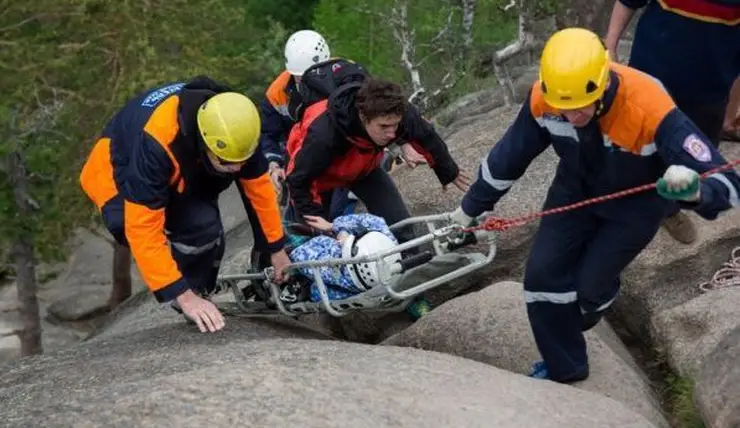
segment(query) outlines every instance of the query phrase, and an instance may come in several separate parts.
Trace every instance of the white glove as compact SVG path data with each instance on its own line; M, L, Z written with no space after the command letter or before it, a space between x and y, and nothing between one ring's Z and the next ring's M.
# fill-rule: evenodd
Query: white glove
M474 218L469 216L463 212L462 208L459 207L449 215L452 222L460 225L464 227L468 226L473 223Z
M657 182L656 189L661 196L668 199L692 202L698 201L700 198L699 174L695 171L682 165L671 165Z

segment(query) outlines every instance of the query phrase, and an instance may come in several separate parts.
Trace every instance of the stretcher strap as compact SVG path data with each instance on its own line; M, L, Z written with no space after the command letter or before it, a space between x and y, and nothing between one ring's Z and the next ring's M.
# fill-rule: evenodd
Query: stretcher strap
M589 205L600 203L620 198L656 188L656 183L650 183L601 196L588 199L571 204L542 211L532 213L512 218L503 218L491 216L487 218L479 225L470 227L463 229L464 232L473 232L478 230L495 231L503 231L513 227L517 227L525 225L545 216L573 210ZM700 175L701 179L705 179L711 175L722 171L731 169L740 164L740 159L739 159L708 171Z

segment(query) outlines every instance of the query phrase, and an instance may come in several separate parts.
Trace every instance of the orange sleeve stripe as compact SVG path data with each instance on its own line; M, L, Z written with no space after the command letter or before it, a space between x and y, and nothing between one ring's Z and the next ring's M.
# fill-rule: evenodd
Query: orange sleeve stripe
M239 182L246 195L250 201L257 216L259 218L260 226L268 243L275 243L284 237L284 232L276 193L268 174L266 173L254 179L240 179Z
M132 255L143 278L149 289L154 292L166 287L183 277L172 255L164 232L165 218L164 208L153 210L141 205L125 200L124 205L125 233L130 246Z
M170 185L172 185L180 179L180 167L169 146L170 143L175 139L179 129L179 125L177 120L179 101L179 96L173 95L168 98L159 106L153 112L144 127L144 131L160 144L167 154L175 168L170 179ZM183 192L182 187L184 183L181 179L177 190Z
M285 90L292 75L286 71L283 71L269 86L266 92L266 96L268 100L273 107L286 106L288 103L288 96Z
M111 141L110 138L100 138L94 146L80 174L80 184L83 190L94 203L99 211L104 204L115 196L118 192L114 179L113 169L110 160L111 155L110 148Z

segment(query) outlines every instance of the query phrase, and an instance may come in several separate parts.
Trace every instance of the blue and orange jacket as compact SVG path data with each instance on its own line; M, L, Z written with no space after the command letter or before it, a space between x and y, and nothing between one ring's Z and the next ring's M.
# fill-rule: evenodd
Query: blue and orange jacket
M680 164L701 173L727 163L691 121L679 110L660 83L646 74L626 66L613 63L610 75L610 85L602 99L600 112L586 127L576 128L554 109L545 103L539 84L535 83L513 124L481 163L478 176L462 200L461 207L467 215L474 217L493 209L494 205L524 173L534 158L551 145L560 158L553 184L571 196L574 202L654 182L663 175L669 165ZM701 200L697 203L678 203L684 207L693 210L706 219L714 219L722 211L739 205L740 177L732 170L712 175L701 183ZM653 190L605 202L611 214L630 219L650 219L657 221L667 212L667 202Z
M351 188L351 184L380 166L384 148L373 143L361 124L355 104L355 95L362 83L352 83L343 86L326 99L315 103L307 108L301 121L297 123L290 133L287 146L289 160L286 175L292 203L301 215L323 215L321 195L325 192L338 188ZM411 144L424 157L443 185L451 183L459 173L459 168L451 156L446 145L430 123L424 119L413 105L409 105L396 133L397 144Z
M680 105L685 102L700 103L721 103L727 99L733 82L740 74L740 1L734 0L617 0L630 9L645 8L636 28L629 65L658 78Z
M290 131L297 119L293 117L296 108L295 104L300 103L300 97L295 80L289 72L283 70L269 86L265 93L265 97L259 104L261 123L260 148L269 162L276 162L283 167L285 162L284 156L285 152L284 145L287 140Z
M197 129L196 115L198 107L212 95L229 90L205 77L198 77L189 82L164 85L136 96L113 117L94 146L81 172L80 181L82 188L100 211L106 203L121 195L124 206L124 234L145 282L159 301L168 301L190 288L170 252L165 234L165 209L172 198L189 197L212 201L216 200L219 194L236 180L250 205L246 210L257 218L252 227L255 237L255 245L273 252L283 248L284 235L275 192L267 173L267 162L259 149L236 175L218 175L209 170L210 164L204 159L205 147ZM168 211L167 216L178 215Z

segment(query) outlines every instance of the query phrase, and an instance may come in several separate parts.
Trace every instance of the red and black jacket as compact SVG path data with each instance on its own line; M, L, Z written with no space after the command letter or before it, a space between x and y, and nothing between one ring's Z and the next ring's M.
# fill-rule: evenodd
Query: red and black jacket
M315 103L306 110L301 121L294 126L288 138L287 149L289 160L287 170L287 182L294 206L301 215L315 215L320 216L324 213L320 194L339 187L351 188L353 182L368 174L380 165L383 155L383 148L372 142L361 123L355 104L355 95L361 83L351 83L339 88L328 99ZM430 123L424 119L413 105L409 104L407 111L400 124L397 133L397 144L412 144L417 151L423 155L443 186L450 183L459 175L459 168L451 156L446 145Z

